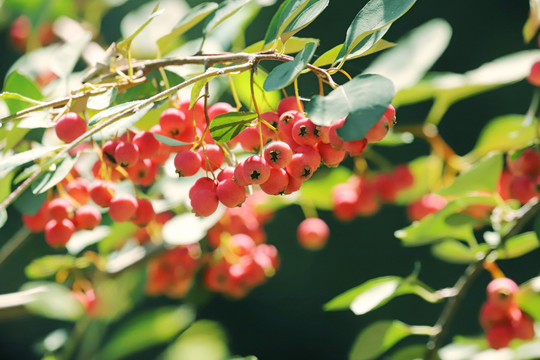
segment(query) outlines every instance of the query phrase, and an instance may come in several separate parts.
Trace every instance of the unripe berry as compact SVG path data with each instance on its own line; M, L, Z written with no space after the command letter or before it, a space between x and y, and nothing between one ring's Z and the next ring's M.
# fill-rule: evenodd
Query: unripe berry
M63 198L56 198L49 202L48 207L48 213L50 218L59 221L68 218L72 217L74 209L70 202Z
M131 167L136 164L139 158L139 154L138 147L134 144L130 142L120 142L115 150L114 156L118 164L125 168Z
M162 112L160 116L159 123L163 132L166 136L174 137L178 135L183 132L185 128L192 124L186 119L186 115L178 109L174 108L169 108Z
M428 215L436 212L445 207L447 202L445 198L436 194L427 194L419 199L411 203L407 208L407 213L409 218L413 221L420 220Z
M58 121L55 126L55 131L58 138L66 143L70 143L85 133L87 128L87 124L78 114L73 112L69 112L62 116Z
M139 157L142 159L148 159L153 158L158 155L160 148L160 142L154 137L153 133L147 131L143 131L134 136L132 142L138 147L139 153Z
M208 171L214 171L222 165L224 161L224 155L221 149L218 145L213 144L209 144L205 146L198 149L198 153L201 159L201 167Z
M71 221L67 219L60 220L58 221L53 219L48 222L45 227L45 238L48 244L53 247L60 247L64 246L69 240L75 231L75 227Z
M328 143L318 142L316 148L319 153L324 164L329 167L335 167L339 165L343 160L346 154L345 150L340 150L333 147Z
M264 158L257 155L253 155L244 161L243 166L243 171L244 177L248 180L250 184L261 184L267 181L270 175L270 167Z
M240 206L246 199L246 192L245 187L238 185L234 180L230 179L225 179L218 184L216 190L216 194L220 202L227 207L231 208L233 207Z
M274 141L267 146L264 151L264 157L269 165L275 168L283 168L287 166L291 160L293 155L291 148L288 144L280 141Z
M267 181L261 184L260 185L261 190L270 195L278 195L284 193L288 186L289 180L289 176L287 172L283 169L279 168L270 168L270 175Z
M540 86L540 61L536 61L532 66L530 70L530 72L527 79L532 85L536 86Z
M78 228L81 229L91 230L100 224L102 218L101 214L98 209L91 205L83 205L76 211L75 216L75 220Z
M132 221L137 225L142 226L146 226L150 221L154 219L155 215L155 212L151 202L146 199L137 199L137 207L135 217Z
M216 210L219 204L218 198L216 192L208 190L204 190L195 191L192 193L190 193L190 202L193 209L196 215L203 217L209 216L213 214Z
M328 239L329 235L329 229L327 224L322 220L318 218L307 218L300 223L297 229L297 237L301 245L306 248L312 250L317 250L323 247L326 243Z
M294 141L300 145L307 145L311 146L316 144L319 140L318 135L318 130L316 129L316 125L309 119L305 118L300 120L299 120L293 125L291 134Z
M178 153L177 154L174 159L174 165L176 169L176 173L181 177L186 176L192 176L198 172L202 165L202 161L199 153L189 150L185 150Z
M102 207L108 207L114 195L114 190L109 184L104 181L97 181L91 185L90 190L90 196L93 202Z
M136 214L138 204L136 198L129 194L119 194L114 197L111 201L109 207L109 214L112 220L119 222L124 222L133 219Z
M302 112L304 111L304 107L302 102L297 100L298 99L294 96L290 96L281 100L279 104L278 105L277 111L280 116L284 113L288 111L297 111ZM300 102L300 106L299 108L299 104Z
M507 347L512 339L513 335L512 329L510 324L506 324L504 325L497 325L487 330L486 334L486 338L491 348L495 349L499 349Z

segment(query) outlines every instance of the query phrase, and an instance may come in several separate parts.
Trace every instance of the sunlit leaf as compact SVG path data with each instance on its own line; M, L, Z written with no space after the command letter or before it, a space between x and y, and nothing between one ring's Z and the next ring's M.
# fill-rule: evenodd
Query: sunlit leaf
M185 143L175 139L171 138L159 134L155 134L155 132L153 135L158 141L170 146L178 146L189 145L189 143Z
M393 321L379 321L370 325L361 332L356 339L349 354L349 360L370 360L375 358L389 349L397 343L397 342L411 334L409 326L399 321L395 320Z
M43 97L36 84L28 77L15 70L7 76L4 84L3 93L17 94L24 97L24 99L20 99L16 97L5 98L4 100L11 114L21 110L29 106L29 102L28 99L32 99L38 101L42 99Z
M443 168L443 160L437 156L426 156L422 157L419 157L415 159L408 164L408 167L414 178L414 182L412 186L399 192L396 199L396 204L408 204L413 201L430 192L440 180Z
M145 29L152 20L163 12L164 10L158 11L159 7L159 2L154 8L148 19L134 32L129 36L117 44L118 51L124 55L127 55L128 50L136 36Z
M530 9L528 18L523 28L523 35L525 42L530 42L534 37L538 31L540 27L540 0L529 0Z
M275 110L281 98L279 91L265 92L263 93L262 85L267 77L267 73L259 67L257 73L253 75L255 84L254 87L255 98L259 107L262 112L266 111ZM250 87L250 72L245 72L233 76L233 82L239 99L246 108L253 109L253 105Z
M52 59L50 59L50 68L59 78L65 78L72 73L83 51L92 38L92 33L89 31L81 32L79 37L74 38L60 46L59 48L54 51Z
M8 157L4 157L0 162L0 172L6 172L11 170L18 166L22 165L28 162L41 158L54 152L66 146L64 145L57 146L45 146L25 151Z
M198 81L193 85L191 93L189 109L191 110L199 98L200 93L201 91L205 86L208 81L212 79L209 78L205 78Z
M183 333L178 338L166 351L163 358L165 360L175 360L179 359L186 360L220 360L227 359L228 355L227 339L224 331L218 323L207 320L199 320L194 323Z
M264 90L269 91L278 90L291 84L304 68L314 54L316 47L316 43L308 43L302 51L297 54L293 61L288 62L278 65L270 72L263 85Z
M291 37L284 45L283 54L289 54L296 53L302 50L308 43L313 42L318 46L319 44L319 39L313 38L309 38ZM253 53L258 52L270 49L275 42L270 43L263 47L265 41L261 40L261 41L255 43L245 48L242 52Z
M55 125L52 121L52 117L50 109L45 109L47 110L37 111L32 113L24 117L18 122L17 127L21 129L51 128Z
M33 279L39 279L49 277L61 270L73 268L82 268L89 265L89 261L82 258L78 260L72 256L68 255L48 255L34 260L25 267L25 273L28 278Z
M295 34L301 30L306 27L318 17L322 11L329 5L329 0L309 0L307 4L302 8L301 12L291 19L291 20L281 33L280 38L283 43L287 43L290 38Z
M74 166L77 161L79 156L78 155L74 157L67 156L62 162L59 166L55 167L55 169L44 174L41 178L41 180L36 187L32 190L34 194L38 194L43 193L47 191L63 180L70 172Z
M264 45L268 44L278 39L285 29L291 22L308 4L309 0L285 0L280 6L277 11L274 15L267 29L264 39Z
M467 246L460 241L452 240L446 240L436 244L434 244L431 249L434 256L440 259L450 263L463 264L467 264L476 262L477 258L472 250Z
M104 93L99 95L90 97L87 102L87 108L98 110L102 110L110 107L115 99L116 95L118 91L116 88L111 88Z
M221 114L215 117L210 124L210 135L218 142L226 142L237 136L240 132L246 128L257 118L257 114L252 112L229 112L224 114Z
M110 232L110 226L99 226L91 230L80 230L74 233L66 245L66 248L69 253L74 255L78 254L87 247L96 243L105 238Z
M34 282L29 282L23 285L21 289L23 291L32 289L36 291L31 296L32 300L24 306L32 313L49 318L61 320L76 320L82 316L84 312L84 308L80 301L73 296L70 289L57 283L49 282Z
M152 103L139 108L136 112L126 116L118 120L112 124L103 129L91 137L95 140L107 140L124 133L132 126L142 118L147 112L153 108L154 104Z
M527 254L539 248L540 247L540 243L536 234L534 231L528 231L512 237L506 241L503 248L499 250L499 254L501 258L514 258L522 256Z
M220 3L218 7L207 17L203 26L203 34L205 37L220 24L240 10L244 5L252 0L225 0Z
M43 103L39 101L22 95L20 94L9 92L3 92L1 93L0 94L0 99L12 99L19 100L30 103L36 105Z
M198 217L193 213L186 213L175 217L169 221L163 226L162 235L165 242L171 245L185 245L198 242L205 236L207 231L210 227L214 226L224 213L224 208L218 207L215 213L208 217Z

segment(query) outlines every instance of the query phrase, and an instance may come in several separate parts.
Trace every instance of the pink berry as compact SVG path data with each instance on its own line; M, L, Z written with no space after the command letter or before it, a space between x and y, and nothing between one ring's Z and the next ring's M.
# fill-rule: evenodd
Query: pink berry
M266 112L262 114L261 113L261 118L271 125L275 129L279 131L279 115L275 112ZM263 137L275 139L276 133L265 124L263 123L261 127L262 131Z
M129 194L119 194L114 197L111 201L109 207L109 214L112 220L119 222L123 222L128 221L134 218L136 214L138 204L136 198Z
M367 140L365 139L360 139L362 140L348 141L344 141L343 144L343 149L351 155L358 155L362 154L365 149L367 145Z
M181 177L186 176L192 176L196 174L201 167L202 161L199 153L189 150L185 150L178 153L177 154L174 159L174 164L176 169L176 173Z
M518 321L512 322L512 330L514 337L525 340L529 340L534 338L535 334L534 323L531 317L525 313L522 312L522 317Z
M154 219L155 215L155 212L151 202L146 199L137 199L137 207L135 217L132 221L137 225L142 226L146 226L150 221Z
M408 188L414 184L414 176L407 165L398 165L394 170L392 174L392 175L396 180L397 185L399 190L403 190Z
M114 189L107 183L103 181L97 181L91 185L90 190L90 196L93 202L102 207L108 207L114 195Z
M74 209L70 202L63 198L56 198L49 202L48 207L48 213L50 218L56 220L60 221L67 218L71 217L73 213Z
M76 211L75 216L76 223L78 228L81 229L91 230L100 224L102 218L101 214L98 209L91 205L83 205Z
M540 86L540 61L536 61L532 66L530 70L530 72L527 79L528 79L529 83L530 83L535 86Z
M280 141L275 141L266 146L264 153L264 157L269 165L275 168L283 168L287 166L291 160L293 155L291 148L288 144Z
M321 161L321 157L319 153L314 147L310 146L298 146L295 151L299 154L302 154L306 159L314 171L319 168Z
M205 126L205 117L204 104L202 100L198 100L191 109L189 108L191 104L189 100L184 100L179 105L179 110L183 112L185 116L187 124L189 124L192 128L193 122L194 124L193 118L194 116L197 127L202 128Z
M346 184L342 184L335 187L332 192L333 200L333 211L336 217L340 219L346 221L351 220L357 215L358 197L357 192L350 185Z
M318 134L318 130L316 129L316 125L309 119L305 118L300 120L299 120L293 125L291 133L293 140L300 145L315 145L319 141Z
M55 129L57 137L61 140L67 143L70 143L85 133L87 128L87 124L78 114L73 112L69 112L62 116L55 125Z
M260 185L261 190L270 195L278 195L284 193L288 186L289 180L289 176L287 172L283 169L279 168L270 168L270 175L267 181L261 184Z
M224 102L219 102L214 104L208 108L208 115L210 120L211 120L218 115L220 115L226 113L235 111L234 107L228 103Z
M304 107L301 101L298 101L296 97L294 96L290 96L281 100L279 104L278 105L277 111L280 116L284 113L288 111L297 111L302 112L304 111ZM300 108L298 105L300 102Z
M196 215L203 217L209 216L213 214L216 210L219 204L218 198L215 191L206 190L202 190L196 191L190 194L190 202L193 209Z
M322 220L318 218L307 218L300 223L297 229L297 237L301 245L306 248L312 250L316 250L322 248L326 243L328 239L330 231L327 224Z
M502 307L506 307L510 305L513 301L514 297L517 293L519 289L518 285L512 280L508 278L498 278L493 280L489 283L487 287L487 291L488 299L497 306Z
M291 194L299 190L300 189L303 182L303 178L294 177L289 174L288 173L289 178L287 187L284 192L285 195Z
M270 175L270 167L264 158L257 155L253 155L244 161L243 166L243 173L245 178L252 184L261 184L267 181Z
M194 183L190 189L189 193L189 197L192 198L196 192L200 190L213 191L215 191L216 187L215 181L207 177L201 177Z
M186 127L190 125L189 120L188 122L184 113L178 109L174 108L169 108L162 112L160 116L159 123L163 132L166 136L174 137L178 135L183 132Z
M223 164L224 160L224 155L221 149L218 145L213 144L209 144L205 146L198 149L198 153L201 159L201 167L206 170L212 172L216 170Z
M324 164L329 167L335 167L339 165L343 160L346 154L346 150L340 150L335 148L328 143L318 142L316 148L319 153Z
M498 325L491 328L487 330L486 334L486 338L491 348L495 349L499 349L504 348L508 346L513 337L512 328L508 323L504 325Z
M230 208L239 206L245 201L246 197L246 192L245 187L238 185L234 180L230 179L225 179L218 184L216 189L216 193L218 198L221 203Z
M293 177L304 180L309 179L313 174L315 170L309 160L308 157L300 153L296 153L298 154L294 154L290 162L286 168L288 173Z
M330 144L337 149L342 149L344 141L343 140L337 133L337 129L342 128L345 122L346 118L340 118L332 123L330 127L328 136L329 138Z
M420 220L428 215L436 212L445 207L447 202L445 198L436 194L426 194L418 200L411 203L407 208L407 213L409 217L412 221Z
M242 147L246 152L251 152L256 153L259 151L261 143L260 141L260 137L257 126L253 126L245 129L240 132L237 137L238 141Z
M396 181L392 175L388 174L379 174L375 180L375 187L376 191L380 198L387 202L393 202L397 195L398 189L399 189Z
M71 221L67 219L57 220L59 221L53 219L48 222L45 227L45 238L48 244L53 247L60 247L64 246L69 240L75 231L75 227Z
M120 142L117 146L115 150L114 156L118 164L125 168L131 167L136 164L139 158L139 150L137 146L131 142Z
M102 150L103 160L109 164L116 165L117 163L115 156L115 150L119 143L119 141L114 141L110 140L110 141L105 142L102 147Z
M149 159L154 157L158 155L160 148L160 142L154 137L153 133L147 131L143 131L136 135L134 137L132 142L138 147L139 153L139 157L143 159Z
M233 179L234 175L235 168L230 166L227 166L229 167L226 167L218 174L217 178L218 182L221 182L227 179Z
M292 130L296 122L304 118L303 112L295 111L288 111L280 115L278 129L280 137L292 138Z
M392 128L395 122L395 108L390 104L387 109L383 115L371 129L366 133L365 137L368 142L376 142L381 140L385 137L388 132L390 128Z
M237 164L234 170L233 176L233 180L239 185L244 187L249 185L251 184L249 178L244 175L244 162L240 162L242 163Z

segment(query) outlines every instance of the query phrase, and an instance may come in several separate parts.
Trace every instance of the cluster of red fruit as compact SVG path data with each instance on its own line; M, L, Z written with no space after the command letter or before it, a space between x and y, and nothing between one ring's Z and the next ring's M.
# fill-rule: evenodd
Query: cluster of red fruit
M29 37L32 31L32 25L29 17L22 15L15 19L11 25L9 32L10 42L20 51L25 51ZM55 37L52 24L49 22L43 22L36 30L38 37L39 43L43 46L50 44L54 41Z
M398 193L413 185L414 181L414 176L406 165L399 165L391 173L380 173L372 177L353 175L349 178L347 182L337 185L333 189L333 209L335 216L342 220L351 220L357 216L367 216L376 213L380 207L380 202L394 202Z
M519 289L516 283L512 280L508 278L496 278L488 284L487 291L488 300L483 304L480 314L480 322L486 333L486 338L490 346L495 349L507 347L514 338L529 340L535 337L535 333L533 321L530 316L521 310L516 301L516 295Z
M534 197L540 195L540 158L537 151L531 148L527 148L517 154L507 153L506 162L507 169L504 170L499 181L498 192L504 200L513 199L517 199L522 205ZM518 155L516 158L514 155Z

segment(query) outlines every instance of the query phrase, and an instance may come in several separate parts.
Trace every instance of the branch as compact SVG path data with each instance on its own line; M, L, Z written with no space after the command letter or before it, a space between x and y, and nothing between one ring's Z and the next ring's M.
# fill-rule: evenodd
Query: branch
M437 353L441 346L450 324L455 316L456 312L468 289L477 277L482 272L484 262L489 256L497 250L497 248L492 248L477 262L468 266L463 274L456 283L453 288L455 289L456 295L449 300L434 327L435 334L431 336L427 344L427 349L424 360L433 360L437 358ZM519 232L540 209L540 202L538 198L534 198L518 210L514 225L502 238L498 248L503 247L508 240Z

